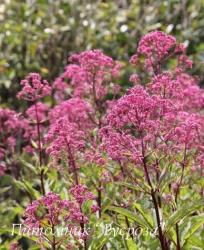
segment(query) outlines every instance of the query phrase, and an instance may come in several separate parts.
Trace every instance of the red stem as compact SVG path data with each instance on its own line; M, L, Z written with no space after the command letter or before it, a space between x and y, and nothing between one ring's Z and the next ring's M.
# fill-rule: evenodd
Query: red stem
M77 170L76 164L75 163L74 158L72 154L70 146L67 140L66 141L68 152L68 154L69 164L73 171L74 175L75 184L78 185L79 183L78 175Z
M99 100L98 101L96 93L95 78L95 73L93 73L92 85L92 89L94 102L96 106L96 112L98 109L99 114L98 123L96 124L98 128L98 130L100 130L102 123L101 119L102 117L102 113L101 104ZM98 193L97 202L100 209L99 212L99 219L101 216L101 211L102 207L101 203L102 197L102 184L101 181L99 184L99 188L97 188Z
M151 188L151 195L153 203L155 210L157 223L159 235L159 238L162 250L166 250L170 249L168 248L166 240L164 235L162 231L161 222L161 220L159 212L159 207L156 196L156 192L153 188L152 184L148 171L144 149L143 138L142 140L142 146L143 166L146 179L148 183Z
M77 169L74 158L72 154L70 146L67 140L66 141L68 152L69 163L73 170L74 174L75 185L79 185L79 180L78 176ZM80 225L82 233L84 233L84 223L82 222L81 221ZM87 247L87 243L85 238L84 241L84 250L85 250L89 249ZM80 204L80 210L82 214L82 208Z
M40 175L41 189L44 196L45 194L44 179L44 170L42 168L42 154L41 141L40 126L39 118L37 108L36 102L34 105L35 105L35 109L36 117L37 127L38 141L38 145L39 159L40 171Z
M55 227L56 226L52 225L52 232L53 236L52 241L52 250L56 250L56 245L55 232Z
M180 189L183 179L185 166L186 159L187 149L185 144L184 155L182 163L182 171L180 179L178 185L178 187L175 194L175 202L177 206L178 201L178 197ZM177 222L176 224L176 243L177 241L176 245L177 243L176 248L177 250L181 250L180 242L179 231L179 226Z

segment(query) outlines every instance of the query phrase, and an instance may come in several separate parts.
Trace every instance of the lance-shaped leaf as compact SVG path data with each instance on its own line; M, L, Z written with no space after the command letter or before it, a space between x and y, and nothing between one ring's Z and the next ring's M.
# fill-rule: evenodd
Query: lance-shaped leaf
M123 215L132 221L136 222L138 225L144 228L149 228L150 230L152 229L146 221L139 217L139 216L124 208L112 206L108 207L108 210L116 212L119 214Z
M137 210L142 216L148 224L153 230L154 226L154 223L152 218L151 215L150 216L146 210L143 210L145 209L141 206L142 205L138 203L134 203L134 206Z
M197 216L193 216L190 220L190 226L188 230L182 235L182 244L184 247L187 242L191 237L204 223L204 213L202 214L201 214Z
M165 228L165 232L167 232L173 227L180 221L185 218L193 212L199 209L204 206L204 200L199 200L201 201L195 202L197 203L191 206L184 206L176 211L171 215L167 221Z

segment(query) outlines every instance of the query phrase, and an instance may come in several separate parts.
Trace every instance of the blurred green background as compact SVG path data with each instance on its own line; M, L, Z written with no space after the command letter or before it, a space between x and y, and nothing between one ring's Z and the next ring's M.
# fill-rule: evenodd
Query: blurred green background
M62 72L67 60L67 56L73 53L88 49L96 48L100 48L106 53L116 59L120 60L126 64L131 55L134 53L139 39L143 35L152 30L159 29L168 33L174 34L180 42L184 42L188 47L188 53L194 62L193 73L198 74L203 82L203 76L202 76L204 56L204 0L198 0L118 0L113 1L63 0L0 0L0 99L1 105L18 108L20 104L15 97L21 79L30 72L36 71L40 73L51 82ZM128 80L129 72L124 70L121 81L125 84Z

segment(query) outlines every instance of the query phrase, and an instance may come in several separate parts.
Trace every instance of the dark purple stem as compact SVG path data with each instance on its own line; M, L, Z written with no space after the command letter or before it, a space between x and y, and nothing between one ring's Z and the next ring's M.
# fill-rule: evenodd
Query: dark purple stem
M75 185L79 185L79 180L78 176L77 169L73 155L69 144L67 140L66 141L68 151L68 155L69 163L70 167L72 168L74 173L74 177ZM82 233L83 235L84 231L84 223L82 222L81 221L80 225ZM87 242L85 238L84 239L84 250L85 250L89 249L87 247ZM82 208L80 204L80 210L82 214Z
M156 196L156 192L153 187L148 171L147 163L146 160L144 147L143 140L142 138L142 153L143 159L142 159L144 171L146 180L149 185L151 189L151 195L155 211L156 215L157 225L159 234L159 238L162 250L166 250L170 249L168 248L166 240L164 235L162 231L161 219L160 216L159 211L159 207L158 202Z
M181 176L179 181L178 186L176 190L175 197L175 202L177 206L179 193L180 192L180 188L182 184L184 173L186 159L187 151L186 145L185 144L184 155L183 160L181 164L182 164L182 169ZM176 243L177 241L176 245L177 243L176 248L177 250L181 250L180 241L179 230L179 226L177 222L176 224Z
M41 140L40 128L40 124L37 108L36 102L34 105L35 105L35 109L36 117L37 126L38 142L38 147L39 159L40 171L40 175L41 189L44 196L45 194L44 179L44 170L42 168L42 155Z

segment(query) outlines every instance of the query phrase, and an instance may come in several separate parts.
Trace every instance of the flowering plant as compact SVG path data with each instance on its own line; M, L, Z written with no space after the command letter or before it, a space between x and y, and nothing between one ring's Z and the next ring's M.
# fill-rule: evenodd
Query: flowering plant
M139 66L144 71L141 75L134 72L130 77L131 87L123 92L117 82L120 76L121 64L99 50L92 50L72 55L64 72L51 85L37 73L31 73L21 83L22 89L16 96L29 102L31 106L21 114L11 110L0 108L1 139L0 150L0 177L5 178L9 175L23 198L16 219L32 231L23 235L33 242L25 241L30 246L38 246L42 249L158 249L166 250L175 249L202 249L204 192L203 179L204 157L204 117L203 113L204 103L204 90L199 87L197 77L189 74L188 69L194 65L187 55L185 45L177 43L174 37L159 31L153 31L142 38L135 54L129 59L135 70ZM17 232L13 230L16 235L9 249L19 249L21 241ZM57 235L60 226L65 226L70 233L65 235ZM42 233L35 238L30 232L37 229ZM79 234L73 234L73 227L79 227ZM18 168L18 175L12 173L14 168ZM51 235L45 234L49 227ZM174 64L169 64L173 60ZM5 192L10 192L10 188Z

